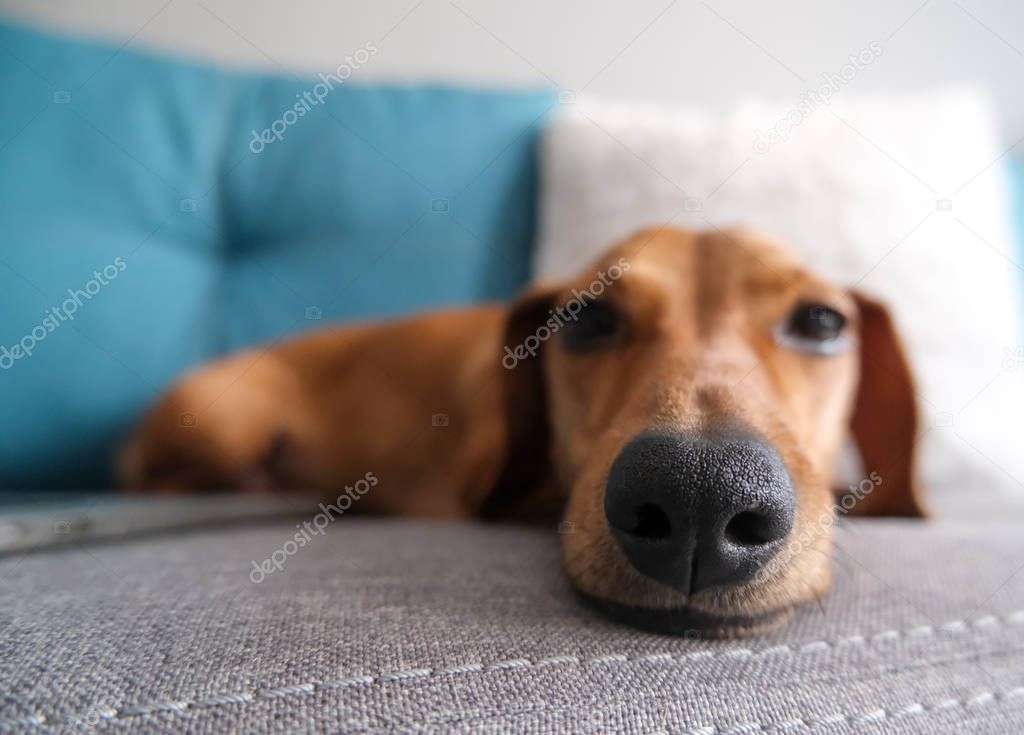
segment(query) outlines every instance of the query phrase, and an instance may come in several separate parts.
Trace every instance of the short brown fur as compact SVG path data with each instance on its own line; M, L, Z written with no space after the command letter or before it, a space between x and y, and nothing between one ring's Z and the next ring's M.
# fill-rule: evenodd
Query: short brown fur
M121 454L121 477L126 487L173 492L231 488L300 493L325 498L371 471L380 481L358 504L361 511L435 517L562 518L565 569L574 586L593 598L644 608L685 609L726 619L785 612L826 592L830 579L830 524L821 524L835 502L831 481L840 449L852 429L868 472L882 480L852 511L868 514L921 515L914 474L916 415L912 380L891 319L880 304L827 283L801 266L780 243L746 230L706 233L652 229L628 239L569 282L534 287L509 308L495 306L437 312L392 323L334 329L227 358L184 377L144 420ZM752 581L737 588L708 590L689 598L637 573L612 538L603 514L603 489L611 464L626 442L647 428L692 429L739 421L776 448L794 482L798 511L791 544ZM620 275L602 294L628 317L627 335L616 347L596 354L575 355L563 348L556 332L536 352L509 368L507 355L537 330L554 311L618 266ZM801 298L827 303L850 317L852 348L833 357L807 356L777 344L772 332Z

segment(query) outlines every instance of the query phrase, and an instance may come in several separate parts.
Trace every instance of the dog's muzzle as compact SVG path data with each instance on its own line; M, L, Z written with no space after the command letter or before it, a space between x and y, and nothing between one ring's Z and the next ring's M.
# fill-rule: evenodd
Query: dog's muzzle
M638 435L623 448L611 467L605 494L605 514L610 527L629 560L639 572L689 596L706 589L739 585L751 579L782 547L794 524L795 500L791 480L777 452L769 445L751 434L737 430L695 435L653 431Z

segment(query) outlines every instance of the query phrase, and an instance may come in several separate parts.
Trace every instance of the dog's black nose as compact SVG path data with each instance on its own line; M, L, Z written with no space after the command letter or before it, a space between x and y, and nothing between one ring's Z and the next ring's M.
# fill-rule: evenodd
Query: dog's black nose
M795 500L790 478L774 448L754 436L740 432L712 434L643 433L628 443L613 463L606 488L605 514L612 531L637 571L689 595L708 588L741 584L750 579L779 550L793 525Z

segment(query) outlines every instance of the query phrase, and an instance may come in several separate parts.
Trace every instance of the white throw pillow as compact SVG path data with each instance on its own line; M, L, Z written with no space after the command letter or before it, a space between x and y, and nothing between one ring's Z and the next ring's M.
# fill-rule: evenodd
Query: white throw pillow
M931 505L940 512L991 512L992 501L1024 501L1024 453L1021 449L1024 368L1017 370L1016 347L1022 343L1017 286L1024 275L1015 263L1004 152L985 98L961 88L919 96L837 100L816 109L749 103L721 115L670 107L592 100L566 106L549 127L543 144L541 226L534 276L543 278L568 276L610 245L642 227L666 225L699 229L743 224L768 232L791 244L812 268L839 283L854 286L890 305L917 374L924 437L920 445L924 483Z

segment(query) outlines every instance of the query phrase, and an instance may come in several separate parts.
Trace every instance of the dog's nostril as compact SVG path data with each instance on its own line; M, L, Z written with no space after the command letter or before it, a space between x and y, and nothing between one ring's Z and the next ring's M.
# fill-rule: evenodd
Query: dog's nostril
M769 543L774 540L769 519L763 515L753 511L744 511L733 517L726 526L724 533L726 540L737 546L759 546Z
M663 539L671 536L671 523L667 515L662 508L654 504L644 504L637 507L635 513L635 526L627 531L630 535L653 540Z

